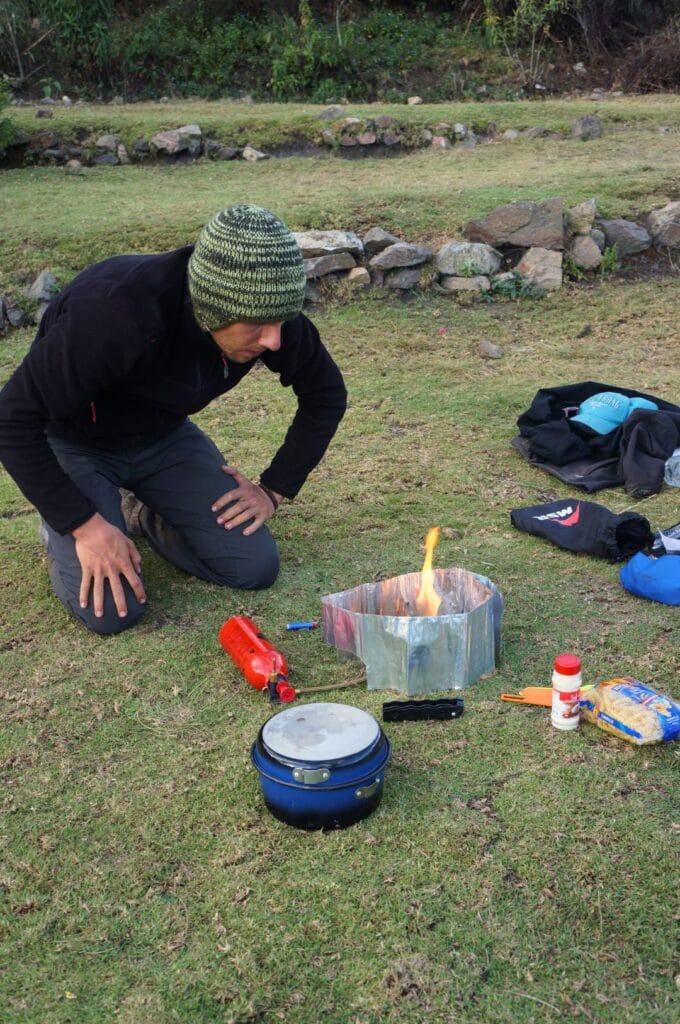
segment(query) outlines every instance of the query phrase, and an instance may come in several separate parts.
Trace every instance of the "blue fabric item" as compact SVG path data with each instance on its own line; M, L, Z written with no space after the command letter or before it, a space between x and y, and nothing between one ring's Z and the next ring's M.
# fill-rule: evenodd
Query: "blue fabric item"
M680 606L680 555L674 554L663 555L657 559L651 558L640 552L620 569L620 580L625 589L638 596L669 605Z
M608 434L627 419L632 412L637 409L648 409L656 412L658 406L650 400L637 397L629 397L616 392L600 392L583 401L579 407L579 413L571 418L571 422L578 422L583 424L599 434Z

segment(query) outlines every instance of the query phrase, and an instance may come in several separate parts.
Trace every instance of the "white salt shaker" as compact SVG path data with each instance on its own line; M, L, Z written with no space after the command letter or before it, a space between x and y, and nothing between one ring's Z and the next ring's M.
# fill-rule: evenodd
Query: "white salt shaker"
M552 679L552 702L551 721L553 726L560 730L571 730L578 727L580 718L580 690L582 681L581 670L581 661L578 656L568 653L562 653L555 658Z

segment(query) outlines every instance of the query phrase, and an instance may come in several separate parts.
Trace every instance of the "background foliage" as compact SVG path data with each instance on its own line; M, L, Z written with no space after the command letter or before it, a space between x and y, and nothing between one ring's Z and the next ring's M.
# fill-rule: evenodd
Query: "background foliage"
M664 0L650 5L639 0L471 0L393 4L375 0L293 0L266 5L205 0L123 0L0 0L0 71L24 94L61 92L92 97L157 98L161 95L216 97L250 93L256 98L326 102L346 98L400 100L415 90L429 100L474 96L482 84L498 94L545 79L556 61L566 68L585 56L589 61L617 60L635 88L672 88L680 83L680 70L675 56L680 38L680 0ZM661 52L661 62L648 60L649 52Z

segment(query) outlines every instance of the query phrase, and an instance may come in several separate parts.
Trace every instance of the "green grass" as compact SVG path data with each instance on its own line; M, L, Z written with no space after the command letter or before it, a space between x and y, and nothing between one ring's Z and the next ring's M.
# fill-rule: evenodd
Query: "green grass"
M501 142L468 150L457 147L447 152L420 151L401 158L350 161L329 157L294 157L257 164L199 162L187 165L84 168L82 175L66 175L62 168L48 167L3 172L0 196L1 269L3 286L17 290L25 278L48 266L64 281L88 263L126 249L147 252L193 242L204 221L220 206L243 199L275 208L294 229L335 227L362 232L377 223L405 238L437 246L460 235L464 222L503 203L523 198L537 200L560 194L569 205L595 196L604 216L635 216L678 197L678 133L660 134L655 127L612 127L603 139L583 144L572 139ZM626 101L629 120L640 110L670 123L680 107L672 96L652 107L641 99ZM556 104L508 104L508 120L528 116L523 108L540 113ZM105 108L112 118L126 115L129 108ZM403 107L399 116L416 108ZM68 109L59 116L76 116Z
M571 287L540 301L462 307L450 299L419 296L407 304L370 295L349 306L331 307L315 320L347 379L351 406L327 457L294 503L285 504L272 522L284 560L281 577L268 592L234 593L181 576L140 544L150 607L143 625L110 641L87 635L72 623L50 593L35 513L7 477L0 477L0 675L2 796L0 1021L16 1024L136 1024L437 1022L528 1024L573 1017L605 1024L664 1024L673 1017L677 854L677 746L635 748L584 724L575 734L556 734L544 710L501 704L500 692L548 682L553 656L566 648L581 653L588 682L628 672L678 697L678 609L635 599L621 588L614 565L569 554L510 529L512 507L572 494L567 487L527 465L509 446L516 418L540 386L592 378L678 400L677 322L680 281L670 279ZM270 709L239 675L216 641L225 618L246 611L287 655L298 687L353 678L358 664L340 663L319 632L289 635L285 621L319 615L321 594L421 567L423 535L433 523L444 527L435 565L462 567L491 577L505 598L502 659L496 674L465 691L466 713L458 722L387 725L394 752L381 805L375 815L339 834L304 834L276 822L264 808L248 750ZM256 167L202 167L89 174L74 184L46 171L4 174L2 271L35 269L51 250L64 273L107 251L160 248L184 240L219 203L240 196L268 202L295 222L349 227L405 220L405 236L435 236L449 195L451 225L516 190L522 176L513 161L484 173L470 150L457 162L420 157L358 165L296 160ZM262 370L197 418L243 471L253 476L267 463L291 416L290 397ZM546 170L554 150L546 144L533 166L542 179L521 195L591 195L599 149ZM615 511L635 506L657 528L678 521L677 491L670 489L636 504L619 488L595 496ZM27 330L0 341L0 375L6 379L31 341ZM336 695L379 716L384 694L357 688ZM503 347L502 360L481 360L475 346L484 335Z
M78 104L70 107L52 106L53 117L49 122L36 120L34 107L11 108L9 112L16 126L24 131L57 130L68 132L81 127L93 132L119 132L131 141L140 135L148 137L158 131L189 123L199 123L205 133L227 140L277 143L292 137L317 138L329 122L317 118L326 105L300 104L245 104L240 101L195 101L117 105ZM609 129L629 125L649 128L663 125L680 127L680 96L669 95L605 97L596 101L585 98L574 100L464 102L397 106L384 103L344 104L345 116L367 118L388 114L405 124L427 127L440 121L476 124L481 128L493 121L501 132L507 128L524 129L539 125L555 130L567 131L575 118L588 114L598 114Z

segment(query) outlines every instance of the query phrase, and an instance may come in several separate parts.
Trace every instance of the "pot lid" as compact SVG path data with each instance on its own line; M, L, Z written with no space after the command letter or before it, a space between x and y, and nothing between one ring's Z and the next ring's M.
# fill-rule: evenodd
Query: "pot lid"
M269 754L280 759L306 762L329 763L355 757L375 745L380 735L380 725L369 713L352 706L336 703L314 703L291 707L277 714L266 723L262 731L262 743Z

